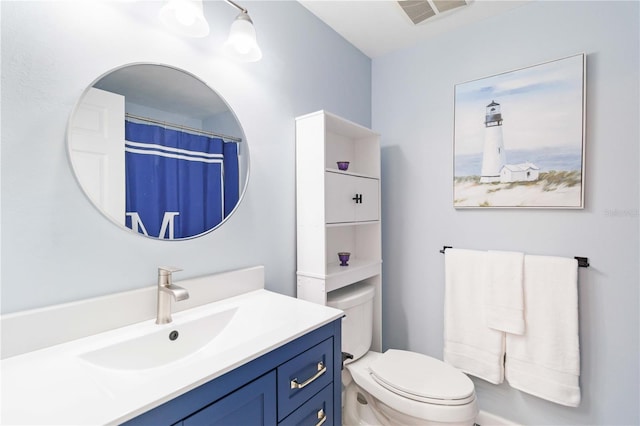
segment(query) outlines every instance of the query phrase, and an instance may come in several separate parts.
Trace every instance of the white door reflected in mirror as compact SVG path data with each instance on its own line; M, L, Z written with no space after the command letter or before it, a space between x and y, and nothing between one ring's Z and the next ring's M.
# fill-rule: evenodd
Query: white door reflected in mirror
M70 153L76 174L86 194L94 204L113 219L124 226L125 220L125 186L124 121L119 117L124 117L125 111L124 96L93 88L89 88L78 107L70 129Z

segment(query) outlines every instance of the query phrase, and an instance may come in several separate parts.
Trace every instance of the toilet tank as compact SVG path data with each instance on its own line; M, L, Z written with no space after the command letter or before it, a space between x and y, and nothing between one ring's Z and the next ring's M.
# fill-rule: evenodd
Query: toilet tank
M342 320L342 351L352 354L355 360L367 353L371 347L373 323L373 300L375 293L375 289L372 285L364 283L358 283L330 292L327 296L327 305L345 311L345 316Z

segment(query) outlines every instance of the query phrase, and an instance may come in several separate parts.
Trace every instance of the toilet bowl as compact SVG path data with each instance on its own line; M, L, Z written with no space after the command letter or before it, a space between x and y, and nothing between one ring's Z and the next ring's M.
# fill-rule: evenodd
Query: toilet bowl
M383 425L387 426L410 425L473 425L478 412L477 404L473 382L462 372L437 359L414 352L390 349L383 353L370 351L373 321L373 297L376 291L372 286L362 283L336 290L328 295L327 304L345 311L342 334L342 350L353 355L354 359L346 364L343 373L343 425Z
M345 418L354 419L352 411L356 410L361 412L367 408L354 404L348 393L356 393L356 404L359 392L360 401L364 400L380 425L473 425L478 411L473 383L467 376L450 366L436 359L423 355L406 351L389 350L384 353L370 352L358 360L347 365L347 369L353 380L345 390L347 394L344 401L352 404L345 404Z

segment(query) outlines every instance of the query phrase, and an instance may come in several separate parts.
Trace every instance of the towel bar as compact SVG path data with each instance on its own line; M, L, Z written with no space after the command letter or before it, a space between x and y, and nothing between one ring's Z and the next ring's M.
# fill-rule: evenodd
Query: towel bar
M577 256L573 257L578 261L578 266L581 267L588 267L590 266L587 257L582 257ZM443 246L443 247L439 252L443 254L445 253L446 249L451 248L453 247L451 246Z
M578 266L581 267L588 267L590 266L587 257L580 257L576 256L574 257L578 262Z

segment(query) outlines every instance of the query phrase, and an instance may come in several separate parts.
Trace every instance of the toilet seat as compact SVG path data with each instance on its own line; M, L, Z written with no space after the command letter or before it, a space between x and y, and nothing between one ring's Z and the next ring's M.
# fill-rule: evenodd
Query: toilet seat
M441 361L431 357L413 352L390 349L372 362L369 367L373 379L379 384L391 392L419 402L438 405L465 405L471 403L475 398L474 386L472 381L464 374Z
M435 422L462 424L472 424L478 413L478 408L473 383L466 375L436 359L428 357L431 361L406 361L419 354L411 353L399 356L400 362L405 363L396 367L411 363L412 368L404 372L416 371L423 379L431 374L430 380L420 380L433 382L434 390L430 393L424 389L420 390L413 389L401 380L393 380L384 374L385 361L376 366L377 375L373 375L371 366L378 363L381 358L386 358L393 364L398 354L394 354L388 350L385 354L370 351L361 358L345 365L347 371L360 391L370 395L374 400L369 402L371 407L375 410L381 411L392 420L389 424L418 424L423 425ZM438 371L442 369L447 370L451 368L457 373L470 382L466 383L471 387L471 396L464 383L461 388L454 386L450 386L463 392L447 390L449 386L442 387L446 392L439 392L438 387L443 384L442 376L446 382L449 378L447 373L440 377ZM404 415L417 419L417 423L412 423L403 418L397 417ZM376 376L380 374L395 385L384 382ZM408 392L397 388L400 386L413 392ZM421 368L425 365L432 364L432 368ZM456 396L465 395L458 399L450 398ZM454 373L453 382L457 380ZM427 393L427 397L419 396ZM388 411L395 409L395 413ZM414 364L418 365L417 369Z

